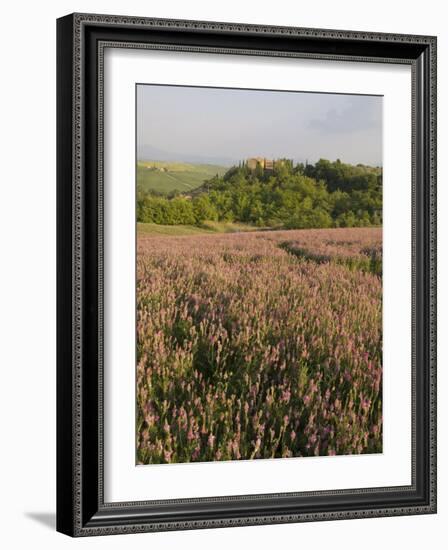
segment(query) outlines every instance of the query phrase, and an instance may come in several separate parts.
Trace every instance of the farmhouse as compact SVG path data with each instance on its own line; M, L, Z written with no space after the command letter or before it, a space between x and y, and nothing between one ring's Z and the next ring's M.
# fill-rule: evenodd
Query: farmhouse
M264 167L265 171L272 171L274 168L274 160L266 159L265 160Z
M253 171L259 166L263 171L269 172L273 171L275 167L284 164L284 159L276 160L272 159L268 159L264 157L253 157L247 159L246 164L249 169Z
M146 169L151 171L162 172L166 172L169 170L165 167L161 166L157 166L156 164L152 165L148 164L147 166L146 164Z
M255 170L259 165L263 170L265 167L265 160L267 159L260 157L255 157L247 159L246 163L248 167L251 170Z

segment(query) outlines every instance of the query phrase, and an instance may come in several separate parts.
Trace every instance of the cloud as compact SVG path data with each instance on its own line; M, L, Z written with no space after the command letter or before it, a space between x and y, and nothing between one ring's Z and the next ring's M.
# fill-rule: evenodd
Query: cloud
M349 100L347 106L340 110L333 108L329 109L323 117L311 119L308 124L308 128L316 131L320 133L331 134L342 134L370 130L376 128L381 125L381 121L382 113L381 109L382 103L382 98L376 97L368 97L359 96Z

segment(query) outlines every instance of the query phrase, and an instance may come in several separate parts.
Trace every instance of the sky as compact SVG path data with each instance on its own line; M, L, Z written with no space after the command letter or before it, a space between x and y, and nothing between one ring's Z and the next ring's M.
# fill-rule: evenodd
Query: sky
M357 164L382 165L382 97L338 94L173 86L139 84L137 88L137 153L139 160L175 160L186 162L230 165L249 157L290 158L296 161L313 163L322 158Z

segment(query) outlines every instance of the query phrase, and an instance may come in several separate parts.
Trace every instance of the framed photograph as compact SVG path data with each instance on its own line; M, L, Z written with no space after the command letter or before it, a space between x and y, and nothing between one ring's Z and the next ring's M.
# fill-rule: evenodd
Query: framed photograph
M78 536L436 513L436 37L83 14L72 14L57 20L58 268L57 530Z

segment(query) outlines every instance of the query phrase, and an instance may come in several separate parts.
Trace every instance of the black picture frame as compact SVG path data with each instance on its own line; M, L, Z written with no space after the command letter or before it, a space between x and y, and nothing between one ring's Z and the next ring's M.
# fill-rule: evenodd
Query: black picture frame
M57 526L57 530L70 536L82 536L169 530L435 513L436 509L436 37L222 23L86 14L72 14L57 20ZM412 482L410 486L347 490L205 498L158 502L104 502L103 483L103 365L102 361L103 291L102 82L103 75L102 56L106 45L111 43L121 47L137 48L142 45L179 50L322 59L409 64L412 69L412 227L412 311L413 378L412 383Z

